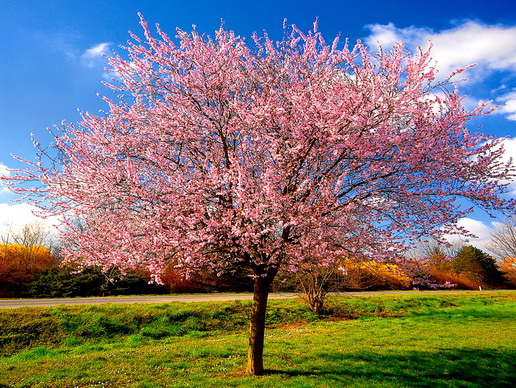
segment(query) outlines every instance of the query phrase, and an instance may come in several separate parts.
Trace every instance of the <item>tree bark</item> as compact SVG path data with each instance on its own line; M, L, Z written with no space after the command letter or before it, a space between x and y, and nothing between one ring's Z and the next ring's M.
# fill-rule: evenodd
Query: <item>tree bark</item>
M264 335L265 331L265 320L267 304L269 292L269 288L277 271L269 269L266 274L259 275L255 271L253 304L250 319L248 354L248 360L246 372L249 374L258 376L264 374L263 361Z

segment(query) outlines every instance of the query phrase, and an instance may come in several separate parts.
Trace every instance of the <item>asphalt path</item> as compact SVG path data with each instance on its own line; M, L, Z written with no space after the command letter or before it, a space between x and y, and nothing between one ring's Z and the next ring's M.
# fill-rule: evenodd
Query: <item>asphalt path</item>
M253 296L252 293L224 293L220 294L189 294L146 296L128 296L106 297L73 298L33 299L0 299L0 309L18 308L27 307L47 307L65 305L89 305L112 304L162 303L177 302L210 302L223 301L252 300ZM398 291L352 292L330 293L330 295L339 296L387 295L399 295L414 294L425 295L432 294L487 293L500 292L500 290L488 291ZM292 293L271 293L268 299L289 299L298 298L300 294ZM516 290L502 290L505 292L516 292Z

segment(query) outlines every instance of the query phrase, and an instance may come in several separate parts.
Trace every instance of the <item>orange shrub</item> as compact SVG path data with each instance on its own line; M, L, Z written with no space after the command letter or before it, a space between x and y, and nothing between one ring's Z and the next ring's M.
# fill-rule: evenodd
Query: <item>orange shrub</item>
M429 267L429 273L431 278L434 283L439 284L444 284L448 282L455 285L455 288L462 289L477 289L483 284L472 278L464 274L457 274L451 270L445 270L434 267Z
M409 287L411 283L411 279L398 265L390 263L380 263L372 261L361 261L343 260L342 267L346 273L346 284L347 288L358 289L404 289Z
M38 271L54 267L57 261L55 257L51 254L50 249L46 247L38 245L30 246L26 246L18 244L0 244L0 296L16 296L18 293L22 284L31 280Z
M513 287L516 287L516 257L508 257L504 259L503 263L499 264L500 269L504 274L505 279L507 279L508 284Z

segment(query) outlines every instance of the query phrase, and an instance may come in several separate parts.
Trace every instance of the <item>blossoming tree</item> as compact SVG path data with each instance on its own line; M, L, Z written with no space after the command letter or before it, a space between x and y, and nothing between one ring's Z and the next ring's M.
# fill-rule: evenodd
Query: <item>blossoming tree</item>
M121 95L114 100L105 98L110 110L99 116L85 114L80 125L64 123L50 148L40 148L38 160L8 179L13 190L31 198L43 210L62 215L68 227L64 237L75 241L64 254L87 264L121 268L146 267L158 282L163 269L172 263L187 273L201 268L219 272L245 267L254 279L254 299L250 321L248 373L261 375L266 307L270 285L279 269L295 271L303 263L330 265L340 257L386 257L400 250L404 239L425 234L439 235L470 210L455 204L460 197L490 209L508 209L515 204L502 198L504 187L501 181L515 172L502 163L500 141L467 130L468 120L489 110L483 105L468 113L457 90L448 91L438 87L428 50L411 55L399 43L388 51L372 52L359 41L353 48L337 40L327 45L316 28L306 35L294 27L285 28L285 37L279 43L266 36L253 36L251 43L222 28L213 37L178 30L174 40L158 28L154 37L143 19L144 39L131 34L126 59L116 55L109 60L116 81L110 87Z

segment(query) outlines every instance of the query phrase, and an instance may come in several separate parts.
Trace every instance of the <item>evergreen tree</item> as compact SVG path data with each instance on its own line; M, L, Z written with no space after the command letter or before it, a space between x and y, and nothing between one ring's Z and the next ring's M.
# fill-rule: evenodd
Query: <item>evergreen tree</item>
M458 253L452 264L452 267L455 273L459 275L465 275L480 283L485 283L491 285L500 285L503 281L503 277L496 264L496 260L481 250L470 245L462 248Z

